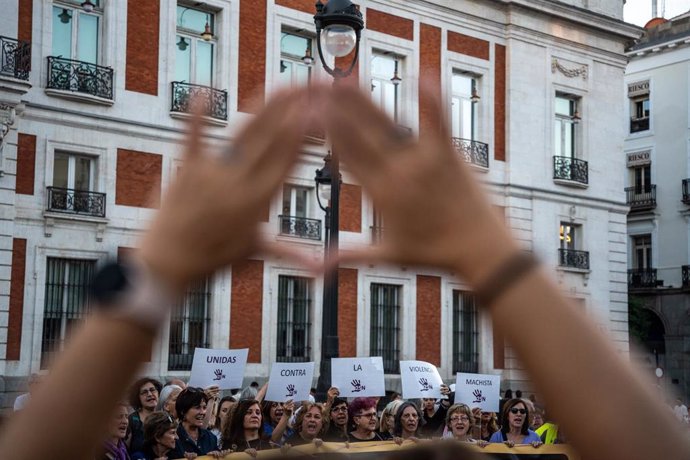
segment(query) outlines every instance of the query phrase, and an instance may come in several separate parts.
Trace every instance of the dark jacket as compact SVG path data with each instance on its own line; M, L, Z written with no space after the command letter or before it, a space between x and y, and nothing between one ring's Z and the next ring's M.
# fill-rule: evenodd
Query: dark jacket
M205 455L210 452L218 450L218 441L216 436L208 430L204 429L199 429L199 436L196 442L191 438L184 428L182 424L180 424L177 429L178 439L176 443L175 449L168 453L168 458L183 458L186 452L195 453L198 455Z
M129 446L129 452L132 453L140 451L143 449L144 440L143 429L143 423L141 420L137 411L135 411L128 416L129 424L129 429L131 433L130 441Z

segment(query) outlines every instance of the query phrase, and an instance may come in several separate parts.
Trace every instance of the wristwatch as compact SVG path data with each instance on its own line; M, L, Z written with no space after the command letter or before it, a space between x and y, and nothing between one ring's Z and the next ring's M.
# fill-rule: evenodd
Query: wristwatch
M105 315L133 323L153 331L157 330L162 323L170 309L176 302L175 292L153 275L143 262L134 257L130 257L126 262L109 262L103 265L96 273L91 282L90 291L92 297Z

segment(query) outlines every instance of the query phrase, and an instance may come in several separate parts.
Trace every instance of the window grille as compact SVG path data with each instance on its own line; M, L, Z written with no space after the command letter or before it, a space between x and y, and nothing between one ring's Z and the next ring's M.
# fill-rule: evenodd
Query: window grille
M311 350L310 346L311 336L311 301L312 279L303 277L279 276L277 339L277 354L276 361L281 362L310 362Z
M187 291L183 304L176 307L171 314L170 328L168 370L191 370L194 352L196 347L208 348L210 342L209 338L210 332L210 281L206 279L192 285Z
M399 362L400 346L399 342L400 320L400 304L401 286L384 284L371 283L371 315L370 356L383 356L384 373L399 373Z
M478 339L477 312L475 298L472 294L462 291L453 291L453 373L457 372L474 373L478 372Z

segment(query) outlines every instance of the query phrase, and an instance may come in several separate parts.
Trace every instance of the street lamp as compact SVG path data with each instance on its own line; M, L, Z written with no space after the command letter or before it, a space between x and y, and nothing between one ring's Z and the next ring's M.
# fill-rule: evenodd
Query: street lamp
M357 61L361 34L364 24L363 18L358 6L347 0L329 0L326 6L319 0L316 4L316 13L314 17L318 55L324 68L334 79L334 86L341 79L350 75ZM339 200L340 184L339 159L335 151L325 157L323 168L316 171L317 198L319 205L325 212L325 237L324 256L326 264L338 257L339 245ZM323 398L330 386L331 374L331 359L339 355L338 322L338 271L337 267L324 274L322 318L321 358L317 392ZM337 59L334 60L333 68L329 66L324 56L324 50L335 58L344 57L356 50L350 62L344 70L339 68Z

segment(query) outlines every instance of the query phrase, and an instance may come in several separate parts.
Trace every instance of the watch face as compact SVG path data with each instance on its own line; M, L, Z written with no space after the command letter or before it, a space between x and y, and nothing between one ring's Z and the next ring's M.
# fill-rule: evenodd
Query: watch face
M128 288L129 283L123 266L116 262L112 262L103 266L95 275L91 284L91 294L96 301L103 306L109 304L117 297Z

